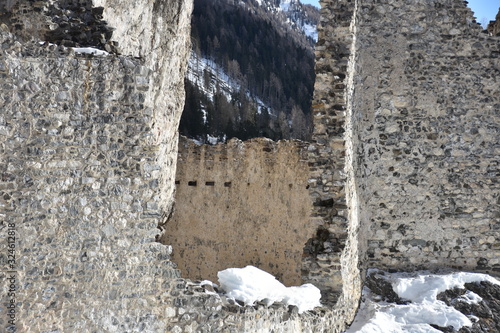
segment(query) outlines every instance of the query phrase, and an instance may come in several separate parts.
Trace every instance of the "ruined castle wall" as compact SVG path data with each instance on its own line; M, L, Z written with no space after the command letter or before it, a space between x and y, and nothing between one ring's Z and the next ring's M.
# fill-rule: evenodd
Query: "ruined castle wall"
M152 332L228 331L277 332L341 332L353 318L359 301L365 266L392 269L444 267L499 272L499 235L498 131L500 100L498 89L500 40L482 33L462 0L400 2L387 0L350 0L324 1L317 50L317 77L314 106L315 132L311 144L257 142L224 147L185 147L177 190L196 207L197 215L211 213L223 222L227 213L232 219L225 229L214 230L201 226L187 232L216 238L220 243L203 242L222 251L230 246L217 234L224 232L228 239L245 237L254 251L268 241L267 235L281 228L272 258L260 259L281 265L297 273L297 257L303 247L302 278L322 288L325 303L333 306L298 315L295 308L282 305L245 307L230 304L223 296L205 292L198 284L182 278L170 259L171 247L155 242L157 226L167 219L173 203L177 126L183 99L182 80L187 54L190 1L94 1L106 7L103 18L117 26L116 35L124 56L79 56L67 48L16 41L13 27L0 26L0 70L1 84L0 107L0 248L11 250L0 253L1 279L10 283L1 285L0 326L7 329L11 304L15 304L17 330L29 332L59 331ZM236 232L247 222L242 217L250 219L264 242L255 242ZM47 20L39 17L31 28L46 27ZM198 205L209 193L216 205ZM186 219L199 218L184 209ZM191 245L179 236L180 247ZM21 2L44 7L44 2ZM288 248L290 239L301 245ZM242 201L240 192L249 196Z
M35 45L21 46L4 33L0 64L3 86L0 122L2 155L2 249L7 248L7 231L14 230L15 263L11 266L2 252L2 273L15 276L18 288L16 293L18 329L28 332L54 331L92 331L96 330L123 331L143 325L152 329L162 315L157 306L156 295L163 279L180 276L169 261L169 248L155 242L159 215L157 146L147 143L153 114L146 112L141 104L149 86L148 70L139 61L124 57L101 57L87 58L56 47L45 48ZM6 284L2 284L2 302L7 302ZM2 310L1 325L7 328L7 317Z
M307 191L308 171L307 155L303 143L296 141L284 141L276 142L266 139L256 139L244 142L234 140L213 146L196 144L185 138L180 142L177 175L176 206L174 215L165 227L162 243L173 245L173 259L185 277L197 280L207 279L217 282L217 272L226 268L253 265L270 272L287 285L301 285L301 266L303 247L317 227L309 221L311 207Z
M38 37L32 41L18 37L16 27L1 25L0 75L2 79L0 101L0 164L2 179L0 186L1 281L12 281L1 285L0 331L14 331L8 320L14 303L14 322L18 331L29 332L114 332L135 331L158 332L167 331L169 319L165 314L165 306L171 299L165 294L171 280L180 276L170 258L171 247L156 243L159 224L173 202L174 177L177 148L177 126L184 100L182 88L188 48L190 1L164 1L156 13L171 14L158 20L175 35L163 40L161 45L140 59L133 56L96 56L77 54L71 49L54 45L40 45ZM50 15L43 3L35 2L41 6L37 14ZM29 16L34 13L28 10L17 12Z
M70 48L38 43L45 34L19 36L12 26L1 25L0 75L2 79L0 101L0 151L2 181L0 185L0 248L12 250L0 253L1 280L10 282L1 286L0 321L1 331L46 332L190 332L194 331L251 332L317 332L328 330L338 320L325 308L299 316L295 308L277 304L269 308L262 305L241 308L226 301L223 296L205 292L199 285L182 278L170 259L171 247L156 242L157 226L167 217L173 198L168 196L174 184L175 163L177 124L182 96L182 75L188 44L186 27L176 29L175 24L184 25L188 20L174 20L170 20L173 36L158 45L166 55L143 54L96 56L77 54ZM288 200L286 191L305 189L304 178L291 176L303 163L294 143L285 144L279 148L268 142L271 151L264 152L266 158L255 164L256 175L271 164L287 164L283 159L301 160L283 171L291 182L270 184L283 192L283 202ZM49 15L36 21L40 29L46 29L50 13L43 2L21 3L29 5L14 15L40 13ZM170 8L188 18L188 4L162 2L164 11ZM30 20L19 20L21 31ZM160 64L153 64L152 59L161 59ZM255 155L264 153L256 148ZM288 201L285 206L295 209ZM309 215L301 210L298 215ZM298 245L299 253L304 240Z
M315 248L305 247L306 256L303 267L305 273L304 280L312 282L324 291L325 301L332 305L334 316L339 319L331 329L335 331L342 331L354 318L360 300L364 274L364 260L366 251L364 231L366 227L360 208L360 198L358 176L361 169L356 151L359 138L357 134L358 124L352 116L354 81L354 60L356 53L355 44L357 29L356 17L358 8L355 1L322 1L321 20L318 29L318 42L316 46L316 79L313 106L314 126L313 141L309 147L310 173L310 195L314 205L312 217L320 226L312 243L317 244Z
M359 140L355 147L360 161L357 180L361 185L360 205L362 214L370 225L368 244L369 265L373 267L405 270L419 268L451 267L460 269L495 272L500 270L499 203L498 161L500 136L498 131L500 102L498 79L500 72L500 39L483 34L481 28L474 22L472 13L462 1L445 0L441 1L416 1L402 4L392 1L359 1L355 47L352 110L353 122L359 124L357 132Z
M176 159L178 143L178 125L184 103L184 75L190 48L190 24L193 1L189 0L153 1L147 0L94 0L94 5L104 7L103 18L108 24L114 28L113 39L119 42L118 49L120 53L144 59L144 65L150 69L151 83L149 90L149 98L144 103L146 108L151 108L155 120L151 125L153 134L150 138L152 144L158 145L160 149L157 155L159 165L161 169L160 182L161 208L167 214L162 220L162 224L171 211L173 200Z

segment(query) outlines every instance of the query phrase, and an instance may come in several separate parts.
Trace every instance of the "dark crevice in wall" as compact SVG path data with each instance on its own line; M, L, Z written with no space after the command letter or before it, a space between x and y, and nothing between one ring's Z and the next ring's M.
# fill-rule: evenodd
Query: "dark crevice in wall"
M94 47L112 53L118 54L118 43L111 40L114 29L103 20L103 7L94 7L91 0L55 0L53 1L9 1L0 5L0 23L5 23L18 38L25 41L47 42L68 47ZM30 13L29 19L25 13Z
M90 46L116 53L116 43L111 43L111 38L113 33L113 29L107 25L106 21L102 20L104 7L92 7L92 1L66 0L49 6L47 10L52 18L52 22L57 27L48 31L45 35L46 41L70 47Z

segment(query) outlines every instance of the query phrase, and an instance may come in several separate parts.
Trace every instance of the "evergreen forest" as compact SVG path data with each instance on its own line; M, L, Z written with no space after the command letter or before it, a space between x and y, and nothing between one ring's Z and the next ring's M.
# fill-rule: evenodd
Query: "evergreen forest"
M310 110L315 77L314 64L313 42L296 30L284 28L287 23L279 20L277 16L256 6L246 6L239 2L230 3L226 0L194 0L191 37L194 54L201 58L209 59L217 64L237 84L229 95L223 92L217 83L213 93L207 94L206 89L211 73L199 73L206 78L204 85L186 79L186 100L180 126L180 133L207 143L207 134L222 141L235 137L243 140L263 136L274 140L294 138L301 139L309 139L312 125Z

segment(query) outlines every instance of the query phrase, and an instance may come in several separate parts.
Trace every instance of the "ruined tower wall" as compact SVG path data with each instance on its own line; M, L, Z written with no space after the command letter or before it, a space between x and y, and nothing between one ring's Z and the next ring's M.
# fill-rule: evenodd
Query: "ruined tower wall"
M500 38L487 36L474 21L472 12L463 1L444 0L440 1L418 1L402 4L391 1L359 1L357 13L352 104L352 122L359 124L355 134L360 140L353 145L359 160L356 180L362 185L360 199L361 212L369 226L368 249L369 265L378 268L409 270L419 268L428 269L450 267L460 269L493 272L497 274L500 268L499 203L498 159L500 138L498 129L500 104L498 77L500 73Z
M13 230L15 238L13 244L15 263L3 272L12 271L19 286L15 296L20 329L29 332L56 330L64 331L103 328L107 330L132 329L140 325L153 325L158 316L155 296L164 277L177 277L178 273L169 262L168 248L155 242L159 214L157 146L147 142L153 117L141 107L149 86L149 70L136 60L128 58L102 57L88 58L69 53L54 46L47 49L34 45L21 47L4 38L1 63L3 80L1 125L2 131L2 228L2 243L7 248L7 230ZM124 322L131 311L137 311L137 316L129 323ZM151 263L159 258L160 265ZM141 284L140 292L134 287ZM3 284L3 296L7 295Z
M313 141L309 147L310 173L310 196L314 206L312 216L320 226L314 241L318 246L316 250L305 247L305 254L309 254L304 261L305 281L311 281L325 291L325 300L333 305L334 316L341 319L336 322L335 329L341 331L353 320L360 300L365 267L364 260L366 250L364 233L366 227L361 216L358 184L359 160L356 153L358 139L357 132L358 125L352 116L354 61L356 53L355 45L357 29L356 17L359 3L353 1L322 1L321 20L318 29L318 42L316 46L316 79L313 106L314 126Z
M17 23L7 20L1 27L0 73L2 80L0 104L0 152L2 181L0 185L1 249L1 281L11 281L1 286L0 331L15 331L10 321L22 332L81 332L168 331L168 318L162 305L169 302L165 295L171 280L180 276L170 260L170 247L157 243L158 225L173 203L175 164L177 149L177 129L183 102L183 79L189 47L188 36L191 2L164 1L161 8L155 8L156 19L162 23L160 27L144 22L142 28L153 32L148 43L159 38L160 45L141 57L109 55L97 56L77 54L72 49L55 45L40 45L55 1L47 2L20 2L23 8L11 15ZM29 40L30 34L20 34L30 20L17 20L23 15L38 18L40 39ZM167 37L161 38L155 34L164 29L172 33ZM87 1L80 1L82 8L93 8ZM150 9L147 1L143 1L143 10ZM134 21L120 16L123 23ZM60 1L63 8L71 1Z
M163 223L171 212L174 199L176 163L178 142L178 124L184 103L184 74L190 48L190 24L193 1L189 0L152 1L148 0L94 0L94 5L104 7L103 17L113 29L113 39L119 41L118 49L121 54L129 55L143 59L145 66L150 69L149 99L144 102L146 108L151 109L154 120L151 124L151 142L159 147L157 155L158 163L161 170L160 181L161 208L166 214L161 222Z

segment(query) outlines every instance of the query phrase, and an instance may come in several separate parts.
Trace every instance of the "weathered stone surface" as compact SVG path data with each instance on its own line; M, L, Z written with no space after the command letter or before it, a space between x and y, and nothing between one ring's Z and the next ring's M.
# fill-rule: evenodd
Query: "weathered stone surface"
M455 288L447 290L438 294L437 299L456 309L472 320L472 326L464 326L458 331L452 326L443 327L432 324L429 325L443 332L477 333L484 332L497 332L500 328L500 286L491 283L486 281L480 282L466 283L463 288ZM412 302L406 300L402 300L394 291L390 282L384 277L387 273L376 270L367 276L366 281L366 287L370 288L371 300L380 301L398 304L408 304ZM469 300L470 296L464 296L468 292L473 292L482 300L476 303Z
M164 227L162 242L174 246L173 259L185 277L193 279L207 279L217 282L217 271L232 267L243 267L247 265L254 265L274 275L286 285L301 285L301 267L303 247L316 228L309 219L311 207L307 189L308 173L307 154L300 141L281 141L276 143L267 139L256 139L244 142L234 139L223 145L197 145L192 141L185 138L180 142L177 169L176 211Z
M366 251L366 239L364 235L366 220L360 211L358 195L359 185L356 180L361 167L356 154L356 146L359 140L352 114L352 101L348 98L354 89L353 78L355 65L353 52L356 29L357 2L335 1L337 2L322 2L321 21L318 29L319 37L316 49L316 80L313 106L314 126L313 141L309 147L310 179L310 195L314 205L312 218L317 220L319 225L316 236L309 240L304 249L303 279L316 285L321 288L323 297L333 308L335 315L342 319L334 329L342 331L354 318L361 294L365 266L363 264Z
M487 27L487 31L492 35L495 36L499 36L500 34L500 9L499 7L499 11L496 16L494 21L490 21Z
M297 313L297 308L292 306L288 307L283 304L275 304L269 307L259 304L243 307L230 303L221 295L205 293L198 283L194 283L183 279L173 280L166 288L167 292L165 300L166 314L171 320L166 332L280 332L284 333L293 332L305 332L309 333L324 332L332 332L339 326L338 319L333 312L326 308L320 308L300 314Z
M497 171L499 135L498 131L500 99L496 77L500 74L500 45L498 37L489 37L473 19L472 12L462 1L442 1L438 2L418 2L411 5L397 6L392 1L384 1L375 5L361 2L358 8L353 81L355 89L352 95L353 120L358 124L356 132L361 139L355 147L360 161L357 182L364 187L360 196L360 206L370 226L369 249L370 266L403 269L443 267L492 272L498 271L498 231L493 227L498 221L498 195L500 188ZM392 26L398 21L398 30ZM377 14L383 9L384 15Z
M168 212L173 202L175 162L177 151L177 128L183 101L183 77L188 49L190 2L165 1L156 9L157 20L162 22L161 29L170 26L173 36L158 38L163 43L160 50L152 49L141 59L131 56L96 56L77 54L71 49L58 45L39 44L36 38L31 39L8 32L17 32L16 27L1 25L0 75L1 79L0 110L0 152L2 181L0 185L1 249L7 249L9 233L15 233L15 265L3 251L1 280L14 273L16 280L16 324L19 332L116 332L133 331L158 332L167 331L168 324L159 297L165 282L179 277L179 272L170 260L171 247L156 243L157 228L163 212ZM1 288L0 331L10 330L6 307L12 298L3 283ZM45 3L19 2L24 5L42 6L38 16L44 18L44 5L57 4L61 9L66 1ZM144 29L158 33L158 27L150 27L151 22L143 22ZM25 11L25 24L33 12Z
M457 332L463 333L474 333L500 331L500 286L492 284L486 281L482 282L470 283L465 284L464 289L456 288L452 290L448 290L438 295L437 299L442 301L448 305L453 307L462 313L467 316L473 316L476 318L473 322L472 327L464 327ZM462 296L468 291L472 291L483 299L478 303L466 302ZM452 328L450 332L454 332Z
M184 75L190 47L190 24L193 0L152 1L148 0L94 0L94 5L104 7L103 18L114 28L113 39L119 42L118 48L121 53L143 59L148 71L140 72L141 80L149 78L150 82L148 94L144 102L145 112L155 120L151 124L151 133L148 137L149 142L154 145L158 145L159 149L156 153L158 164L162 171L159 176L158 188L160 195L160 208L165 212L162 223L170 213L173 205L175 186L176 159L178 143L178 125L184 102Z
M90 8L87 1L45 1L10 1L1 3L0 98L0 235L3 249L9 244L7 236L15 228L16 263L13 268L6 253L0 253L3 280L14 269L17 278L16 301L19 330L29 332L59 331L160 332L220 331L339 332L354 319L366 266L403 270L449 266L497 274L500 267L498 172L500 40L483 33L463 1L454 0L400 2L389 0L323 1L317 53L317 79L314 105L315 129L313 141L304 148L307 153L310 218L304 225L316 225L316 230L308 231L303 251L302 278L320 287L328 307L301 315L280 305L240 308L182 278L170 259L172 248L154 241L172 211L177 145L177 125L183 100L183 77L187 55L190 1L96 0ZM47 12L81 2L83 15L90 14L95 25L116 28L111 37L104 35L104 47L115 40L122 55L94 56L77 54L64 46L40 44L47 32L59 29L67 21L54 22ZM1 285L0 325L7 326L8 285ZM78 15L70 32L86 20ZM4 12L16 8L15 16Z

